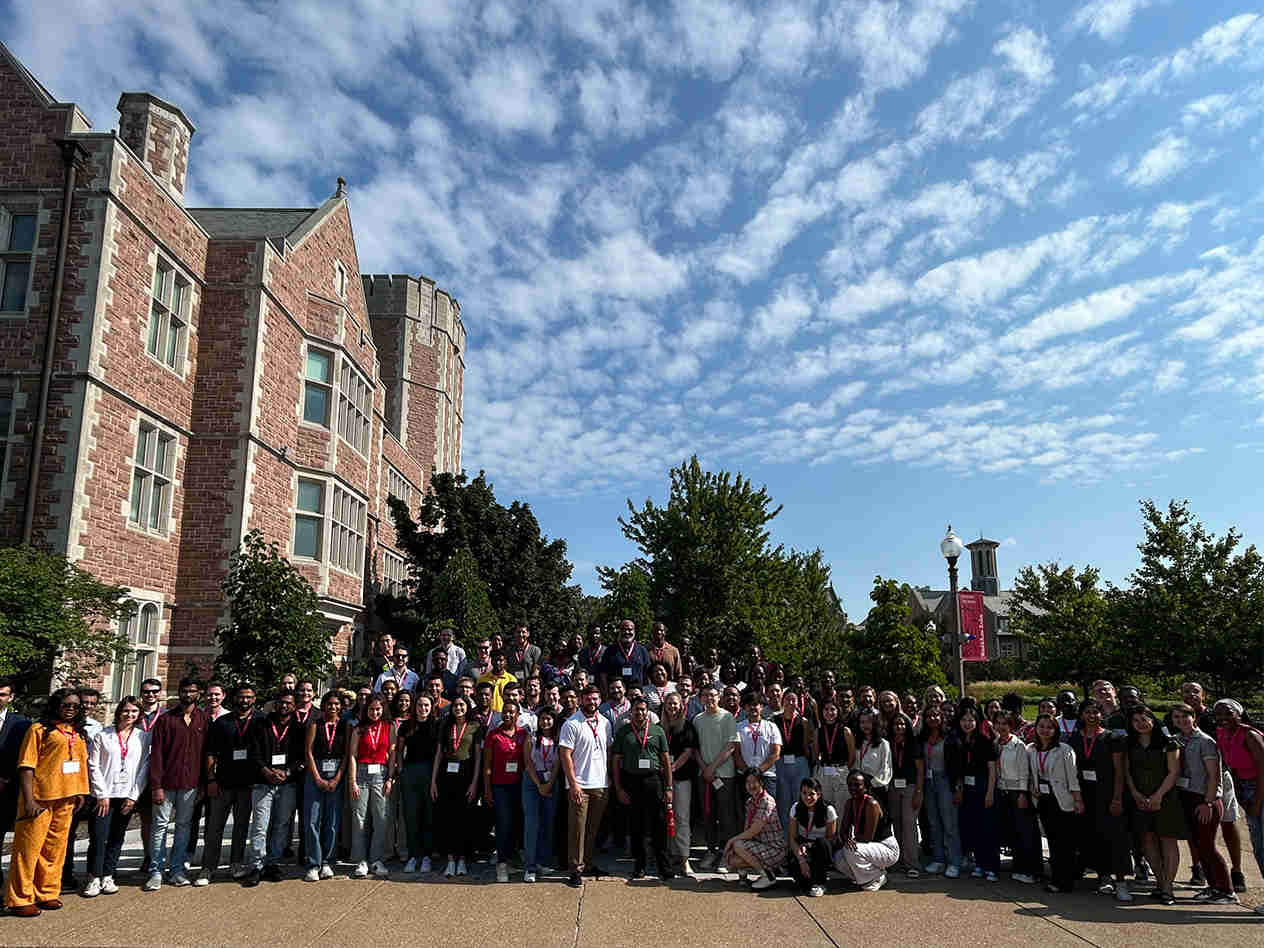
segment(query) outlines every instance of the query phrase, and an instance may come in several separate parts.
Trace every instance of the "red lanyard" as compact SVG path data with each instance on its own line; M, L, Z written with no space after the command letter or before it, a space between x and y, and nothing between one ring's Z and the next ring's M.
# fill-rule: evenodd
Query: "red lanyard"
M789 717L789 723L787 726L785 715L782 716L782 725L784 743L789 744L791 740L793 729L798 717L797 713Z
M766 791L762 790L762 785L758 796L753 796L747 805L746 824L746 828L750 827L754 821L754 815L758 805L762 800Z
M284 741L290 727L288 723L286 725L278 734L277 728L275 723L271 724L271 729L274 736L277 748L282 749Z
M452 729L452 751L454 754L458 751L461 740L468 726L468 719L462 722L459 734L454 722Z
M244 720L244 726L241 726L234 722L234 726L237 733L238 741L243 740L251 724L251 717L247 716Z
M404 690L404 684L403 684L407 677L408 671L406 666L402 671L398 671L392 668L392 676L400 690Z
M130 734L130 730L126 739L121 732L116 732L116 736L120 749L121 759L125 762L129 752Z
M65 736L67 743L67 760L73 760L73 753L75 734L73 727L69 732L65 731L58 725L54 728Z
M636 645L634 640L629 647L624 653L625 661L631 662L631 657L635 649Z
M756 727L754 723L748 723L748 736L752 743L752 751L754 756L758 759L760 733L756 733Z
M1040 773L1044 776L1046 761L1048 756L1052 751L1052 747L1048 750L1044 751L1037 751Z
M860 820L863 809L868 800L868 795L864 794L859 801L853 799L849 804L849 838L856 838Z
M858 756L858 764L861 764L869 751L873 746L871 739L866 739Z
M551 739L542 737L539 746L544 770L548 771L552 769L551 766L555 750Z
M331 751L333 747L334 738L337 728L337 723L324 722L324 728L326 735L326 750Z
M380 720L365 728L365 738L369 745L370 754L375 756L378 748L382 741L382 732L385 727L385 723Z
M143 730L148 733L151 729L160 713L160 709L155 709L151 717L142 712L140 719L141 725Z
M595 741L599 741L599 716L594 715L594 718L585 718L586 722L592 731Z
M905 744L901 743L893 744L893 748L895 765L895 771L898 772L902 769L902 764L905 748Z
M646 748L651 725L649 721L647 721L646 728L643 736L641 735L636 735L643 751ZM636 733L634 729L634 734Z
M295 712L295 717L300 724L306 724L311 712L311 707L301 711L296 709Z
M827 759L832 762L833 758L833 749L839 725L836 721L831 730L827 732L822 727L822 733L825 737L826 755Z
M1101 731L1096 732L1091 739L1085 729L1082 739L1084 746L1086 761L1091 762L1095 745Z

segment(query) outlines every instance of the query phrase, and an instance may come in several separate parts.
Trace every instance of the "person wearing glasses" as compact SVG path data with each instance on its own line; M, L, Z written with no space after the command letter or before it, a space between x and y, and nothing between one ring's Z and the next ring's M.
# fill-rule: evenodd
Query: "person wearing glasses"
M408 667L409 651L403 646L395 645L391 666L378 675L374 683L374 690L378 692L382 691L384 683L388 680L394 681L397 691L415 691L420 679L417 673Z
M148 748L151 738L152 730L158 719L165 711L160 698L162 691L162 683L156 678L146 678L141 684L139 693L141 713L137 723ZM152 795L150 785L147 784L135 808L140 818L143 857L140 872L143 876L148 876L151 864Z
M458 678L463 677L469 677L475 682L492 672L491 651L491 644L489 639L483 639L476 643L473 656L463 661L457 673Z

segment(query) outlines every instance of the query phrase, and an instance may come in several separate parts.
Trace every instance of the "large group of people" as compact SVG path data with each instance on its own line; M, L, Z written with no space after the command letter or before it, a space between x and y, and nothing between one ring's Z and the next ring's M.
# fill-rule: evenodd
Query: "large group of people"
M326 690L290 674L263 695L253 683L183 680L170 706L156 678L114 703L108 727L98 720L101 696L94 688L56 690L32 722L12 709L13 687L0 683L0 835L14 833L4 899L9 914L29 917L60 907L67 886L89 898L115 893L125 832L138 815L143 846L142 891L234 881L248 888L282 879L296 861L308 883L332 878L341 862L351 877L463 877L484 856L500 882L562 875L573 887L603 873L603 853L630 854L632 878L734 874L758 891L788 880L810 896L821 896L836 876L858 890L880 890L892 873L999 881L1005 853L1012 880L1062 894L1087 885L1124 903L1142 894L1171 905L1183 848L1189 852L1194 902L1234 903L1245 888L1239 820L1244 811L1252 850L1264 873L1261 815L1264 739L1236 700L1225 696L1209 707L1197 682L1182 686L1182 703L1156 712L1136 688L1098 680L1083 699L1069 691L1041 703L1033 721L1023 719L1023 698L952 699L936 686L919 695L843 684L827 669L813 686L752 650L741 662L671 644L660 622L642 644L628 619L607 635L599 625L544 654L523 625L462 650L446 629L414 669L408 649L383 635L370 681L356 691ZM85 873L76 878L75 827L88 825ZM223 836L232 817L229 859L223 861Z

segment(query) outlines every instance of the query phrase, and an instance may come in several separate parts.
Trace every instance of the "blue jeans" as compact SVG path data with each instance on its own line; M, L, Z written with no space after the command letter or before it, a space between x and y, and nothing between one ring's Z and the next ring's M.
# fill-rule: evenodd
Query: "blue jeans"
M953 793L946 774L942 772L932 772L925 783L925 800L934 846L934 861L951 866L961 866L962 856L957 809L952 802Z
M787 829L792 808L799 798L801 781L810 775L810 768L807 758L803 756L796 756L794 763L788 763L783 759L779 760L776 766L777 773L775 795L778 814L783 832Z
M492 785L495 817L495 842L498 862L508 862L514 852L514 832L522 796L522 792L518 784Z
M1248 833L1260 872L1264 875L1264 811L1257 817L1252 817L1249 812L1249 808L1260 791L1258 780L1242 780L1238 782L1237 792L1239 801L1243 807L1248 809L1247 817Z
M197 794L196 788L177 790L164 790L164 803L153 805L151 832L151 872L160 873L169 866L173 873L183 874L191 830L192 816ZM169 855L166 844L167 829L174 820L173 839Z
M305 779L303 825L306 842L305 861L306 868L319 868L324 864L333 863L340 824L344 787L341 781L336 789L328 792L318 789L312 776L308 774Z
M564 792L560 781L555 782L550 796L542 796L533 780L524 776L522 798L524 826L524 870L534 872L540 865L553 866L553 825L560 793Z
M252 791L252 819L250 837L250 848L247 858L248 867L259 870L265 865L278 864L286 844L291 821L297 804L297 783L285 783L280 785L256 784Z
M385 860L389 828L387 799L384 794L385 766L380 767L377 773L369 775L366 764L358 764L355 778L360 797L351 801L352 832L351 837L351 862L356 863L366 860L366 852L369 863L376 863ZM371 820L372 836L370 841L368 827Z

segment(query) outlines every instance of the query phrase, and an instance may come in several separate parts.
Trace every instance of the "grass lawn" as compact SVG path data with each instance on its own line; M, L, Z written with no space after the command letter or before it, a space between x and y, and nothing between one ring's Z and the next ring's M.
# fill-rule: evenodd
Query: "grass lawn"
M1024 700L1023 716L1027 721L1034 720L1040 699L1055 697L1061 690L1070 690L1080 695L1078 687L1069 683L1053 686L1028 680L969 682L967 668L967 692L982 705L986 699L994 697L999 698L1010 692L1014 692L1022 696ZM1180 701L1179 695L1162 695L1148 698L1152 706L1164 711Z

